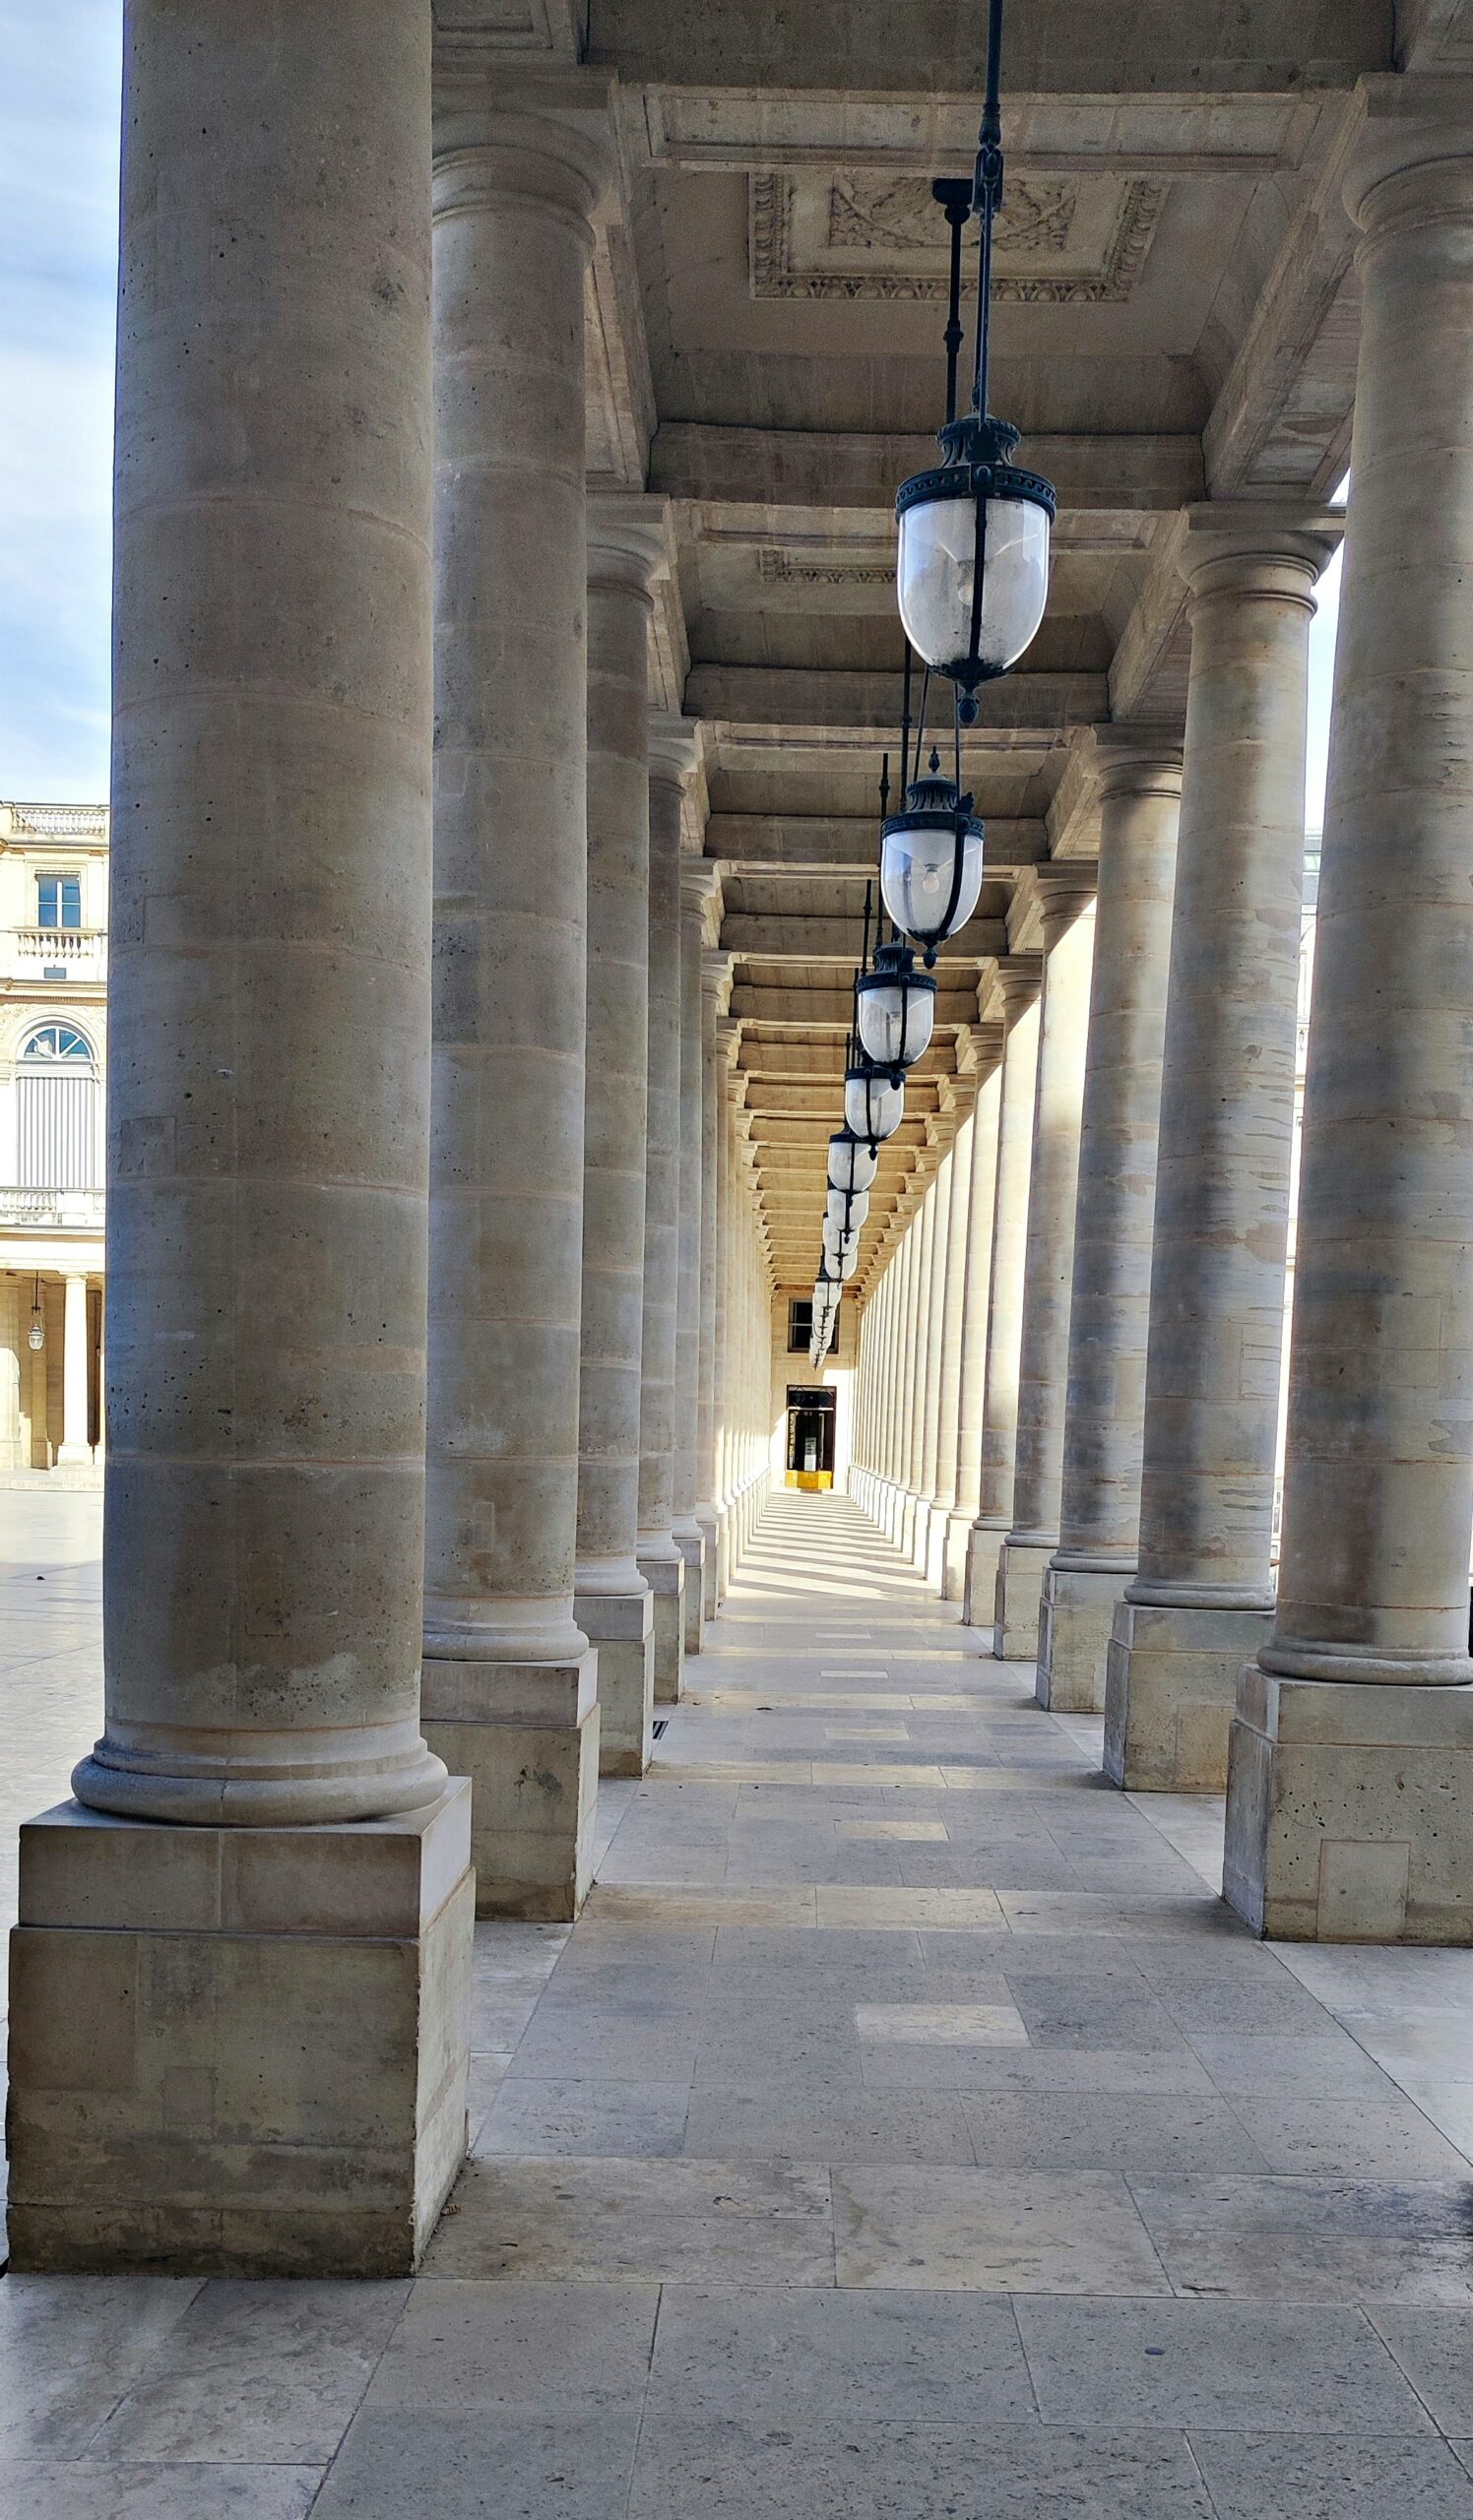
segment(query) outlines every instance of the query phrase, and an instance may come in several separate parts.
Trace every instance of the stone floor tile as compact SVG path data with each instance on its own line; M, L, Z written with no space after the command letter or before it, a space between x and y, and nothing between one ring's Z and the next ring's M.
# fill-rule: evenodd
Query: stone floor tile
M962 2103L947 2094L907 2090L792 2094L784 2089L697 2088L691 2095L682 2149L691 2158L817 2162L829 2164L971 2163L975 2157Z
M1033 2393L1010 2302L956 2294L793 2291L724 2295L687 2287L670 2287L663 2296L645 2411L649 2420L759 2417L764 2425L871 2423L880 2404L891 2403L909 2424L1001 2423L1035 2418Z
M193 2462L164 2466L124 2466L112 2461L70 2461L58 2464L0 2460L0 2509L8 2520L307 2520L325 2471L319 2466L231 2466Z
M772 2426L755 2410L750 2423L647 2421L641 2435L628 2520L1214 2520L1185 2438L1077 2433L1037 2425L915 2426L859 2422L801 2429Z
M1441 2429L1451 2435L1473 2438L1473 2310L1395 2307L1377 2304L1368 2311L1370 2319Z
M655 2157L679 2152L690 2095L688 2082L618 2082L602 2079L560 2081L527 2079L503 2085L479 2127L471 2148L475 2158Z
M1272 2099L1233 2098L1232 2110L1250 2135L1268 2167L1276 2173L1344 2175L1360 2178L1455 2178L1468 2170L1464 2157L1410 2101L1393 2091L1381 2100L1317 2099L1306 2109Z
M1424 2408L1366 2316L1354 2307L1210 2300L1068 2300L1036 2299L1017 2302L1019 2327L1044 2422L1104 2427L1157 2426L1249 2432L1417 2434L1432 2431Z
M1326 2022L1318 2036L1255 2037L1238 2033L1193 2033L1190 2042L1217 2088L1232 2097L1261 2098L1286 2104L1355 2097L1388 2101L1393 2088L1385 2074L1352 2039Z
M1131 2175L1130 2190L1176 2289L1180 2293L1273 2300L1473 2303L1473 2253L1467 2245L1467 2187L1461 2180L1381 2182L1341 2178Z
M303 2465L324 2462L334 2455L408 2299L405 2283L219 2280L207 2283L89 2445L89 2455L137 2465L181 2460Z
M1029 2045L1029 2036L1016 2007L1004 1996L1002 2000L983 2002L862 2004L855 2007L855 2025L861 2040L903 2046L983 2047L1016 2047Z
M660 2297L657 2285L537 2284L437 2280L416 2282L363 2399L365 2414L401 2410L491 2411L556 2422L601 2408L637 2413L645 2388Z
M834 2270L829 2175L825 2170L779 2164L679 2161L475 2162L468 2165L426 2257L424 2275L547 2282L600 2280L750 2284L833 2284Z
M1170 2288L1124 2180L1103 2174L1022 2173L1002 2180L986 2170L836 2169L833 2181L836 2263L840 2286L1100 2294L1156 2294Z
M1064 2046L1018 2048L947 2048L893 2049L873 2044L864 2048L862 2067L865 2083L871 2089L924 2087L961 2091L1035 2091L1212 2095L1213 2085L1185 2043L1175 2048L1135 2050L1075 2048Z
M625 2520L639 2416L604 2410L595 2415L540 2422L497 2414L404 2411L363 2413L355 2422L313 2508L312 2520Z
M1001 2092L964 2095L961 2107L979 2165L994 2170L1041 2169L1144 2172L1166 2169L1214 2173L1262 2171L1267 2165L1234 2111L1219 2097L1037 2090L1026 2096Z
M1000 1913L997 1897L990 1889L873 1889L819 1886L817 1893L816 1922L821 1928L858 1926L878 1929L892 1926L911 1931L951 1927L975 1929L996 1923Z
M199 2283L187 2279L68 2277L11 2274L0 2283L0 2457L26 2459L71 2458L81 2453L123 2393L160 2351L199 2294Z
M1282 2434L1235 2435L1193 2431L1188 2438L1218 2520L1387 2520L1387 2514L1412 2513L1416 2520L1473 2520L1473 2481L1449 2446L1436 2440L1408 2441L1354 2435L1336 2440Z

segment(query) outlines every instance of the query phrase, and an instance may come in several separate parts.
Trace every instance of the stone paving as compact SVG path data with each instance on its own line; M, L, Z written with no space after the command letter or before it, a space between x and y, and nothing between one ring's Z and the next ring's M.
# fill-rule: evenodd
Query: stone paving
M0 2507L10 2520L160 2520L199 2514L320 2520L1473 2520L1473 1954L1265 1949L1237 1927L1212 1892L1221 1814L1211 1802L1122 1797L1099 1781L1099 1726L1039 1712L1025 1668L993 1664L845 1499L779 1497L644 1783L604 1789L598 1885L577 1927L479 1927L472 2157L417 2282L370 2286L9 2277L0 2287ZM94 1500L40 1500L29 1571L12 1521L3 1583L8 1821L58 1790L96 1713Z

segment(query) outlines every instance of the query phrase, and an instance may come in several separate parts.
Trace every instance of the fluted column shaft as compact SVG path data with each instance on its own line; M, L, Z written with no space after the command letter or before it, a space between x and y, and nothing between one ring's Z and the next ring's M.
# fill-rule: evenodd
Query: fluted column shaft
M964 1591L967 1548L971 1528L980 1506L984 1402L1002 1080L1000 1058L979 1087L971 1125L970 1179L960 1330L954 1501L948 1523L942 1590L945 1598L959 1598Z
M968 1544L963 1615L965 1623L994 1625L996 1561L1011 1524L1028 1210L1038 1057L1040 969L1019 962L998 972L1005 1026L993 1219L978 1514Z
M1185 550L1192 641L1166 1022L1148 1340L1138 1567L1117 1615L1107 1669L1107 1772L1127 1785L1221 1791L1237 1668L1257 1643L1273 1596L1270 1549L1284 1295L1304 842L1307 654L1315 577L1337 529L1303 516L1213 508L1199 512Z
M1360 227L1361 338L1304 1118L1281 1565L1276 1624L1244 1678L1232 1742L1225 1891L1257 1930L1294 1936L1448 1942L1473 1940L1473 1669L1468 1656L1468 1569L1473 1491L1473 81L1415 79L1366 82L1366 125L1345 199Z
M186 44L162 0L134 0L128 19L117 413L108 1111L107 1433L104 1560L105 1733L74 1784L93 1808L157 1821L281 1825L366 1819L426 1803L445 1780L419 1735L418 1638L422 1563L431 727L428 33L386 6L366 7L341 44L322 0L264 36L203 0ZM259 80L270 105L246 124L234 109L233 80ZM267 220L236 220L241 197L271 203Z
M491 85L438 125L435 180L436 564L435 948L425 1693L433 1739L473 1773L480 1912L573 1915L589 1879L597 1747L595 1662L573 1610L579 1467L587 955L586 607L583 297L604 160L590 134L546 115L500 112Z
M1058 1544L1045 1578L1037 1691L1040 1702L1062 1712L1100 1712L1105 1702L1106 1660L1116 1605L1134 1566L1137 1545L1157 1146L1181 780L1181 750L1168 742L1153 749L1132 738L1104 742L1098 789L1100 819L1096 923L1074 1229Z
M680 1126L682 956L680 879L681 805L684 782L697 765L695 730L677 719L660 718L651 722L649 736L649 995L644 1286L642 1331L641 1450L637 1560L653 1594L656 1703L674 1703L680 1695L683 1659L684 1558L675 1540L677 1328L680 1215Z
M653 1705L653 1612L649 1587L636 1562L641 1435L649 1015L649 799L646 668L652 578L663 557L663 527L632 502L609 501L591 512L589 537L588 813L588 922L596 948L588 957L577 1544L574 1613L599 1652L600 1764L602 1774L639 1775L649 1762Z

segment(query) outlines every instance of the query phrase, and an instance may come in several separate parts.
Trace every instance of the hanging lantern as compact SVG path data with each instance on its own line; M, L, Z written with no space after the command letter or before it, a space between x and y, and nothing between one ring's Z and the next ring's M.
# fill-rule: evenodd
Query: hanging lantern
M972 796L959 794L954 782L939 775L938 755L931 751L929 774L911 783L903 811L882 823L881 893L888 917L923 951L927 965L933 965L938 945L964 927L975 911L981 892L984 857L984 825L971 811Z
M33 1282L33 1300L28 1334L28 1345L31 1352L38 1354L44 1349L45 1341L44 1319L39 1292L38 1275Z
M955 417L962 219L947 212L952 234L946 423L938 433L945 464L908 479L897 492L899 607L907 638L926 663L958 685L961 723L976 721L978 687L1007 671L1032 642L1042 619L1048 593L1051 528L1057 500L1048 480L1011 463L1021 433L988 410L993 225L1002 198L1003 159L1000 119L1001 0L991 0L987 83L970 207L980 222L977 351L971 411Z
M845 1231L858 1231L867 1220L870 1202L868 1190L851 1194L831 1188L826 1197L826 1217Z
M907 946L897 943L877 947L871 969L861 976L857 985L857 1022L862 1046L874 1064L894 1072L906 1069L924 1054L929 1043L933 1027L936 982L916 969L914 958Z
M844 1085L844 1115L846 1129L872 1145L891 1137L899 1126L904 1112L904 1076L875 1067L866 1058L846 1069Z
M1012 424L974 411L938 433L947 459L942 467L908 478L896 496L899 536L897 591L903 628L921 659L960 687L958 714L965 724L976 721L979 685L1005 674L1029 647L1042 621L1049 586L1050 533L1056 505L1055 490L1045 478L1008 462L1021 434Z
M877 1156L874 1150L845 1130L831 1135L828 1142L827 1186L848 1193L868 1190L872 1185L877 1169Z

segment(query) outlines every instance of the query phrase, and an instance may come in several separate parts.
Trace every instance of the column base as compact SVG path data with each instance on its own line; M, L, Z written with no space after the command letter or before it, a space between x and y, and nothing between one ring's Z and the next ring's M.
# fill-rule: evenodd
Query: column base
M969 1513L953 1512L947 1520L944 1533L942 1559L941 1598L948 1600L963 1600L965 1595L968 1546L974 1517Z
M477 1878L476 1915L550 1922L576 1918L591 1884L600 1735L596 1652L563 1665L488 1664L426 1656L422 1668L423 1735L455 1774L470 1777L473 1791L472 1857Z
M916 1500L912 1521L910 1550L911 1564L923 1573L929 1560L930 1524L932 1509L929 1499L922 1497Z
M949 1508L933 1503L929 1520L927 1555L924 1570L929 1586L944 1596L945 1553L949 1524Z
M963 1623L992 1631L994 1626L998 1560L1007 1536L1006 1528L974 1522L969 1535L965 1573L965 1589L963 1599ZM993 1651L990 1638L987 1651Z
M683 1646L686 1656L698 1654L702 1649L705 1539L699 1528L675 1533L674 1538L685 1565L685 1581L683 1603Z
M70 1444L63 1442L58 1447L55 1458L56 1468L91 1468L94 1464L94 1454L92 1446L86 1443Z
M639 1777L648 1769L653 1747L654 1672L654 1605L647 1585L636 1594L574 1594L574 1617L597 1653L597 1689L599 1712L599 1775L608 1777Z
M1036 1663L1039 1651L1041 1609L1044 1579L1057 1543L1057 1537L1037 1542L1005 1537L998 1558L995 1591L993 1654L997 1660Z
M682 1693L685 1568L684 1559L677 1554L672 1558L636 1558L652 1595L654 1694L656 1705L677 1705Z
M435 1803L390 1820L333 1826L249 1829L127 1821L65 1802L21 1828L20 1921L11 1938L10 2259L13 2271L384 2278L415 2273L464 2155L474 1903L470 1784L455 1777Z
M1279 1939L1473 1946L1473 1687L1326 1682L1269 1676L1253 1663L1243 1670L1230 1746L1223 1897L1257 1934Z
M1107 1658L1104 1773L1126 1791L1221 1793L1226 1785L1228 1738L1241 1670L1271 1632L1272 1611L1247 1608L1153 1606L1122 1600L1117 1607Z
M1107 1661L1116 1607L1135 1569L1130 1565L1110 1569L1063 1568L1052 1563L1046 1571L1041 1604L1036 1696L1039 1704L1057 1713L1100 1714L1105 1709Z

